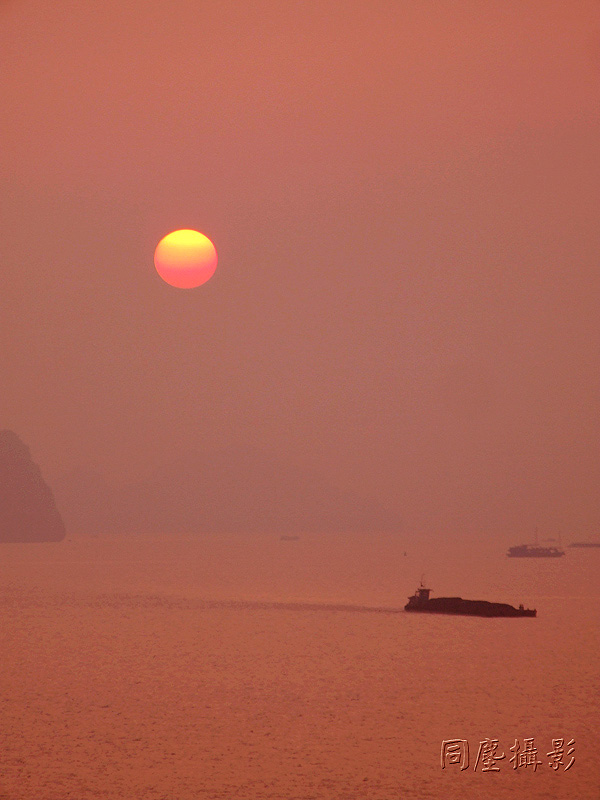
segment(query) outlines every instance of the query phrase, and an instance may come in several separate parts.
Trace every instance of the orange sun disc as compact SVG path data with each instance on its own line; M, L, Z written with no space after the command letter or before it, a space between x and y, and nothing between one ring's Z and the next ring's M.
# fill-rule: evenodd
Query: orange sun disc
M209 280L215 272L217 264L217 255L215 247L209 238L197 231L189 229L181 229L168 234L157 245L154 256L154 261L157 272L165 282L175 287L187 289L199 286Z

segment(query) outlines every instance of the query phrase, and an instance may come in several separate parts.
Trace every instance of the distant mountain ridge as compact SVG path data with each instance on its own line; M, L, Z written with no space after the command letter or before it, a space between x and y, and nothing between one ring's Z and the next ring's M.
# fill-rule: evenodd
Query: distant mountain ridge
M267 453L249 448L231 448L206 453L188 452L159 470L149 479L121 486L110 485L100 476L90 472L75 472L56 482L57 497L70 529L83 533L122 532L192 533L197 532L269 531L292 532L331 530L345 531L396 530L398 521L396 516L370 500L344 491L325 481L318 475Z
M66 530L61 516L56 506L52 491L43 479L40 469L33 461L29 449L13 431L3 429L0 433L0 542L42 542L61 541L65 536Z

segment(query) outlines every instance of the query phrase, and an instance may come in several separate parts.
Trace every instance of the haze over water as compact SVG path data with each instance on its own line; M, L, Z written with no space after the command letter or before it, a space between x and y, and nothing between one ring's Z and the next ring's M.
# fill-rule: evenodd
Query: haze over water
M416 550L395 537L306 535L295 541L233 535L221 537L171 538L120 536L73 539L58 545L3 545L0 569L1 645L0 799L5 800L138 800L178 800L246 798L250 800L395 800L511 798L596 800L600 786L597 635L599 551L570 551L560 560L508 560L501 548L422 544ZM536 619L486 619L405 614L402 608L423 573L435 594L524 604L539 609ZM471 750L469 770L439 766L442 740L467 738ZM510 746L533 736L542 764L536 769L512 769ZM575 740L575 762L569 771L550 769L546 754L558 737ZM473 768L480 740L499 738L500 772L487 774Z
M0 231L0 425L21 437L54 493L68 533L62 544L0 546L0 800L598 800L600 780L598 672L599 551L571 551L558 561L507 560L505 548L534 538L589 539L600 532L600 383L598 331L600 289L599 6L597 0L343 0L292 3L279 0L15 0L0 3ZM153 252L165 233L184 227L207 233L219 251L219 268L205 285L190 291L167 286L153 267ZM403 606L423 575L436 596L452 595L538 607L537 619L476 619L404 614ZM575 739L575 763L568 772L511 770L509 746L527 736L546 754L552 738ZM496 737L505 756L496 775L472 770L479 741ZM471 742L471 768L440 767L441 741L456 738Z

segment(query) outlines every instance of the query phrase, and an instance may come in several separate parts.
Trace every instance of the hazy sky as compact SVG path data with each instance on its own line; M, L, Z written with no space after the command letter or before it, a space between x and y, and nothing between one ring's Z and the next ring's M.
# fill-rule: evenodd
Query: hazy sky
M600 5L594 0L463 0L265 2L181 0L11 0L0 3L1 342L0 425L20 434L49 479L73 468L90 465L116 481L147 473L184 449L259 446L326 475L338 485L393 506L407 526L441 531L518 531L590 535L599 529L600 250ZM220 264L209 284L188 292L164 285L153 268L153 250L162 235L182 226L199 229L214 239Z

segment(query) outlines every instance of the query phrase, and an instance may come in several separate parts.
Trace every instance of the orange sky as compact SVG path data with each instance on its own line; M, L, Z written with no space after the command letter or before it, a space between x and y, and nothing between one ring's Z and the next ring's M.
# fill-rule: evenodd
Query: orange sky
M396 508L409 529L448 532L532 530L590 535L598 530L599 440L599 50L600 8L597 2L449 2L289 2L111 0L98 4L61 0L13 0L0 4L0 80L1 271L0 427L12 428L27 442L48 479L87 464L117 480L148 472L184 449L258 446L328 475L336 484ZM220 268L208 284L190 293L170 289L157 276L152 262L155 245L171 229L203 230L217 245Z

